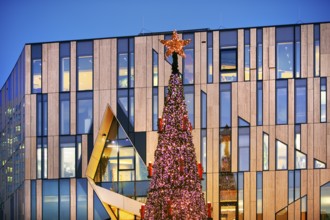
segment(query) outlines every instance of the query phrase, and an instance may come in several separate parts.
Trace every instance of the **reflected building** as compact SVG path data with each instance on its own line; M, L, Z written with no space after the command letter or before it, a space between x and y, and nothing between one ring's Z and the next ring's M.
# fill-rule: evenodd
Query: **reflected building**
M171 31L124 37L26 44L5 84L0 89L0 219L55 219L140 219L139 207L145 202L149 183L146 164L153 161L158 139L157 122L162 113L166 97L172 59L164 56L165 48L158 40L171 38ZM330 80L330 22L214 30L206 29L178 31L181 39L191 39L191 43L185 48L186 59L179 58L179 66L182 76L186 103L193 128L192 134L198 162L202 163L204 171L202 185L205 198L213 207L212 218L224 220L245 219L330 219L330 178L328 166L330 162L330 137L329 111L330 93L328 87Z

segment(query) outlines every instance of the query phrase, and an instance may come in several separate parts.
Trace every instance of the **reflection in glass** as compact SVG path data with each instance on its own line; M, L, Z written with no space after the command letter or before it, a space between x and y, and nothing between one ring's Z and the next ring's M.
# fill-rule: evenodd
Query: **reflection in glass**
M76 207L77 219L82 220L87 220L87 179L77 179L76 186Z
M43 219L47 219L51 218L52 219L58 219L59 215L58 192L58 181L56 180L43 180L42 184L42 217Z
M203 91L201 91L201 152L201 163L205 173L207 170L207 166L206 168L207 163L206 158L207 160L207 129L206 131L207 123L207 94Z
M295 125L295 148L299 150L301 149L301 126L299 125Z
M276 124L287 124L288 105L288 82L285 80L277 80L276 85Z
M153 93L152 98L152 123L153 129L154 131L158 130L158 87L156 87L152 89Z
M307 119L307 83L306 79L296 79L295 82L295 122L298 123L306 123Z
M237 177L237 173L222 173L221 171L220 176L219 182L220 188L220 219L232 220L236 220L237 219L238 205L238 188Z
M201 128L206 128L207 124L207 94L203 91L201 91Z
M238 132L238 152L239 156L238 161L239 167L239 171L249 171L250 166L250 128L248 127L239 127Z
M322 169L326 168L326 164L318 160L314 159L314 169Z
M183 71L183 83L184 85L189 84L193 84L194 82L194 34L183 34L183 36L182 38L186 40L189 39L191 40L190 44L189 44L186 46L184 51L186 55L185 59L182 59Z
M207 35L207 83L213 83L213 32L208 32Z
M31 46L31 62L32 88L32 93L41 93L42 85L42 45L40 44L36 44Z
M60 184L59 188L60 192L60 204L59 202L60 214L59 219L68 220L70 219L70 180L68 179L61 179L59 183Z
M232 126L231 125L231 84L220 84L220 127Z
M257 125L262 125L263 123L263 86L262 81L258 81L257 84Z
M300 175L301 177L301 172L302 171L298 170L293 171L295 172L295 200L299 199L300 197L300 192L301 180Z
M91 133L92 131L93 111L93 102L92 98L93 94L90 92L80 92L82 93L77 93L77 132L78 134Z
M60 133L61 135L66 134L70 134L70 94L68 93L61 93L60 96Z
M300 206L301 210L301 220L307 220L307 195L301 198L301 208Z
M70 89L70 43L60 43L60 91L62 92L71 90Z
M263 170L268 170L269 168L269 135L265 133L263 133Z
M121 88L127 88L128 86L128 54L126 53L121 53L123 54L118 54L118 87Z
M153 75L153 80L152 85L154 86L158 86L158 54L154 49L153 51L153 67L152 71Z
M38 179L43 178L47 178L48 170L47 158L48 158L47 148L48 144L47 141L48 141L47 137L42 137L44 138L38 137L37 140L37 177Z
M296 159L295 157L296 165L296 169L306 169L307 167L307 163L306 159L307 161L306 157L307 158L305 154L297 150L295 151L296 155Z
M244 30L244 79L245 81L249 81L250 79L250 30L246 29L248 30Z
M320 219L323 220L330 219L330 202L329 204L330 196L330 182L329 182L322 186L321 185L321 190L320 194L321 198L320 205Z
M231 130L229 127L225 127L225 128L220 130L220 172L230 172L231 170Z
M300 26L295 26L295 76L296 78L300 78L300 73L301 61L301 50L300 45L301 45L300 41L301 35L300 30Z
M36 202L37 204L36 188L36 180L31 180L31 201L30 199L31 205L31 220L36 220L37 218L37 209Z
M283 170L287 169L287 145L279 141L276 141L276 169L279 170Z
M320 121L322 122L326 122L327 120L327 88L327 79L326 77L322 77L320 81L321 98L320 109Z
M86 90L92 90L93 88L93 42L91 41L83 41L77 43L77 83L78 89L79 91Z
M236 53L237 53L236 49L229 49L221 51L221 70L231 70L236 69L237 62L236 57L237 56Z
M95 192L93 192L93 198L94 206L93 204L94 210L94 220L100 220L109 219L109 216L102 203L99 198Z
M207 172L207 130L205 129L201 129L201 162L203 169L204 173Z
M288 220L288 211L287 207L283 209L276 213L275 219L278 220Z
M184 96L187 107L188 112L188 116L189 120L193 127L194 127L194 86L184 86Z
M220 82L226 82L237 81L237 31L221 31L220 34Z
M257 205L257 211L256 209L257 216L257 220L262 220L263 218L263 177L262 172L257 172L256 179L257 177L256 184L256 185Z
M60 176L63 178L75 177L75 170L76 166L75 163L76 159L75 152L76 151L75 146L75 138L73 137L61 137L60 144Z
M238 172L238 218L239 220L243 220L244 218L244 173L240 172L239 174Z
M320 76L320 25L316 24L315 26L314 24L314 76Z
M258 75L257 76L257 80L262 80L263 78L263 31L260 27L258 30L257 28L257 71Z
M293 77L294 53L294 46L293 42L294 38L294 31L293 27L278 27L280 28L276 28L276 38L277 48L276 52L277 56L277 62L276 67L277 75L277 79L286 78L291 78Z

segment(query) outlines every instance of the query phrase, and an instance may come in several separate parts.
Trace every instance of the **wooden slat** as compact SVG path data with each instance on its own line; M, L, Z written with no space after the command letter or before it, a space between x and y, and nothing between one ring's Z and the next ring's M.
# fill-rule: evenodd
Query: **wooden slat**
M47 62L48 62L47 68L47 72L48 82L47 80L48 93L57 92L59 91L59 43L50 43L52 44L48 44L48 58Z
M288 203L288 172L286 171L277 171L276 174L276 201L275 199L276 206L275 211L277 212L284 208ZM273 198L268 198L268 200L273 200Z
M72 178L71 180L70 178L70 215L71 213L70 219L72 220L76 220L76 179Z
M25 94L30 94L31 92L31 45L26 45L25 48L25 55L24 53L25 59L25 77Z
M99 79L101 78L100 74L101 76L100 70L101 72L101 65L100 58L101 60L100 53L100 41L102 40L94 40L93 47L93 88L94 92L100 89L100 81L103 81ZM108 58L110 62L110 58L108 56ZM102 79L106 81L108 79Z
M250 82L239 82L237 83L238 87L237 94L238 99L238 103L237 107L238 111L238 116L249 122L250 122L251 111L251 87ZM237 95L233 93L232 96L233 96Z
M275 192L275 171L268 171L263 173L263 219L272 220L274 220L275 216L275 206L274 197L276 202L277 196ZM268 199L271 198L273 199Z
M48 91L48 66L48 48L49 44L42 44L42 75L41 79L42 87L42 93L47 93Z
M307 25L301 25L301 76L304 78L306 78L308 74L308 67L307 69L308 61L308 34L307 36L308 29Z
M110 54L111 48L111 44L110 39L103 39L105 40L100 40L100 46L99 50L100 54L99 62L100 68L99 66L100 75L100 79L99 77L100 83L100 90L110 89L111 87L111 76L112 74L116 74L114 72L111 74L111 52Z

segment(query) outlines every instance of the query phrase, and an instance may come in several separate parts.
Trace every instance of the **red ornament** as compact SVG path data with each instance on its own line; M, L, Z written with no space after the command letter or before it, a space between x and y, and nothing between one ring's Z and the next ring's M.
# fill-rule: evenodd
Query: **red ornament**
M182 126L182 130L185 131L187 130L188 120L188 116L186 115L183 116Z
M211 202L207 202L207 214L208 218L213 218L211 217L212 215L212 208L213 210Z
M192 128L193 130L192 126L192 125L193 124L189 123L189 131L192 132Z
M180 174L183 174L184 167L184 163L182 158L180 158L179 163L179 168Z
M198 163L198 173L201 180L203 180L203 168L201 163Z
M172 215L172 209L171 205L172 203L170 199L168 202L168 212L171 217Z
M163 119L162 118L158 118L158 133L164 132L163 131L163 126L164 128Z
M151 178L152 176L152 171L153 169L152 164L153 163L149 162L148 167L148 178Z
M144 219L145 211L145 205L143 205L145 204L141 205L140 213L141 215L141 219L143 220Z

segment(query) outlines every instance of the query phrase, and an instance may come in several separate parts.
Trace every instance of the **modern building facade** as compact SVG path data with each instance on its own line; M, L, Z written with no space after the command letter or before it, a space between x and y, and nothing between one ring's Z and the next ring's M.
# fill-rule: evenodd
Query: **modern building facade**
M0 92L0 219L109 219L137 219L141 218L127 204L137 205L145 202L148 183L146 164L153 159L157 143L157 119L161 116L171 70L171 58L164 58L165 48L158 40L171 38L171 32L124 37L30 44L26 44L13 70ZM206 200L212 203L214 219L330 219L330 145L330 88L330 23L315 23L262 27L214 30L210 29L179 31L180 38L193 40L185 49L186 59L179 58L179 67L181 71L197 157L204 167L203 187ZM116 201L132 201L124 198L130 198L138 202L117 204Z

